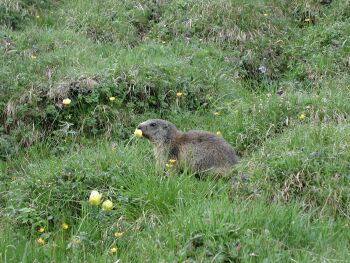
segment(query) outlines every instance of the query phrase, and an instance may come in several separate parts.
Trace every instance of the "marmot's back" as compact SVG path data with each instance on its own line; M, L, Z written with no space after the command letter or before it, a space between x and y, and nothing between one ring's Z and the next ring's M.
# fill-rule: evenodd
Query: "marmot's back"
M190 164L192 169L198 172L211 171L223 173L230 169L238 161L234 150L230 144L228 143L221 137L209 132L195 130L183 133L179 133L176 137L175 144L179 146L179 159L185 161L186 164Z

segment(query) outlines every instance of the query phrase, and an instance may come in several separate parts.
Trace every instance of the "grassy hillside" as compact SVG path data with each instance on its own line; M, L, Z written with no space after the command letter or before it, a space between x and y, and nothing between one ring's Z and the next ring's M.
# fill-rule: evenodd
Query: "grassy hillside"
M350 125L348 121L350 112L350 2L334 0L212 1L171 1L23 0L0 2L0 112L0 262L153 262L347 262L350 255L349 219L350 215ZM170 169L164 177L156 174L151 146L147 141L133 138L132 133L138 123L149 118L163 118L173 122L180 130L201 129L221 133L235 148L241 160L230 177L198 179L192 175ZM90 204L88 200L92 189L103 193L102 200L113 200L114 208L109 212ZM69 98L72 102L65 106L63 100Z

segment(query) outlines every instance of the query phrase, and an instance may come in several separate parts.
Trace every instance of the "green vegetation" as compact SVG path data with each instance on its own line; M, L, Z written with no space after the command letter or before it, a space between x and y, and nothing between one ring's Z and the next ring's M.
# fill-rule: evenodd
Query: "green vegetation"
M0 262L117 262L197 262L347 262L350 255L350 162L350 103L348 95L350 91L350 2L337 0L308 0L168 1L24 0L6 1L0 3L0 178ZM147 141L133 138L132 133L138 123L149 118L162 118L174 122L181 130L200 129L221 133L237 150L240 161L230 178L199 178L187 173L179 174L170 169L165 177L156 174L151 147ZM106 212L88 202L91 190L97 190L114 203L113 211ZM67 97L72 101L68 106L62 103Z

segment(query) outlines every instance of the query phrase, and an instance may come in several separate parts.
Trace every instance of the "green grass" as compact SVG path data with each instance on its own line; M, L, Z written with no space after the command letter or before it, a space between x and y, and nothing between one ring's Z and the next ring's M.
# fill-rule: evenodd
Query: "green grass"
M349 175L350 141L349 124L350 108L349 98L350 4L346 1L287 1L181 1L55 1L19 0L0 3L0 222L0 262L116 262L119 258L123 262L347 262L349 257L350 180ZM147 141L132 139L132 133L137 124L149 118L163 118L173 122L182 130L201 129L220 133L236 148L240 161L230 177L199 179L192 175L171 170L162 176L157 174L151 146ZM112 199L115 208L108 213L88 204L91 190L103 192L103 200ZM68 107L62 104L63 98L70 98L73 102ZM113 256L109 250L117 246L118 252ZM115 238L114 232L124 232L121 238ZM44 246L36 243L40 236L45 242ZM69 225L68 230L62 229L62 222ZM183 92L185 96L177 97L176 92ZM46 228L42 234L37 231L40 227ZM110 96L116 96L114 103L109 100Z
M15 228L9 225L3 230L2 251L8 251L6 256L16 262L24 256L29 263L35 259L74 262L78 258L90 261L112 261L114 257L108 255L109 248L115 245L119 247L118 258L124 261L141 262L185 260L221 262L225 260L270 261L295 261L346 260L349 252L347 246L349 237L347 219L340 213L335 217L326 211L322 211L305 203L310 198L306 195L302 201L269 201L266 195L277 190L262 190L258 192L245 192L246 187L251 187L251 183L243 181L217 180L210 179L200 180L186 174L180 175L172 174L166 177L158 177L149 160L137 157L148 155L149 150L144 141L139 141L127 147L117 146L114 150L107 141L85 147L77 154L76 149L72 149L61 158L53 157L43 160L39 150L32 151L33 158L22 163L27 169L15 173L9 188L7 206L3 213L19 226ZM104 193L104 198L112 198L116 207L112 213L106 214L88 204L87 199L91 189L97 189ZM41 247L36 246L35 239L42 235L48 243ZM73 237L81 240L78 246L69 246ZM71 226L67 232L61 229L62 222L66 222ZM124 232L123 238L117 239L113 236L115 231ZM45 234L37 233L39 226L45 226ZM280 159L281 167L285 161ZM30 211L23 210L31 207ZM323 203L319 207L328 205Z

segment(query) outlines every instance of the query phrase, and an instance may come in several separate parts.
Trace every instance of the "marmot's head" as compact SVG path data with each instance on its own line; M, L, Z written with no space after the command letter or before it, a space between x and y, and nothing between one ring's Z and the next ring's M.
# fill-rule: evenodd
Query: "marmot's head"
M167 121L159 119L152 119L141 123L141 124L136 128L141 130L143 136L151 141L152 143L161 144L170 142L174 137L177 131L175 125Z

